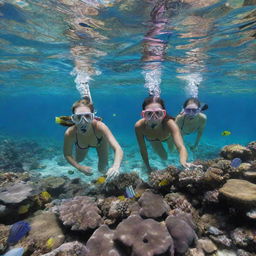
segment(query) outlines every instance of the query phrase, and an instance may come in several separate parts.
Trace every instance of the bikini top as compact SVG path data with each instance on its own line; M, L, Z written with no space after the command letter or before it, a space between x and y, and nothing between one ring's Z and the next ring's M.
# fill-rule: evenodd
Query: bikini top
M97 140L97 145L94 146L90 145L86 146L88 147L81 147L78 142L78 138L77 131L76 132L76 140L75 145L80 149L81 149L96 148L100 145L103 138L103 135L101 138L97 137L97 134L96 136L94 125L93 128L94 134Z

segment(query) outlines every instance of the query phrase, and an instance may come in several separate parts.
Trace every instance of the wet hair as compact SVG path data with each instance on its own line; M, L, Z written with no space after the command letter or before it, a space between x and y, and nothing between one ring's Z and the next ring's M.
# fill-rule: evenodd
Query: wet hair
M142 104L142 109L145 110L146 106L152 103L157 103L161 105L162 109L166 110L165 104L163 100L159 97L155 96L150 96L146 98L145 98ZM166 111L166 115L164 119L162 120L164 121L168 121L170 119L175 120L172 116L168 115Z
M190 98L189 98L184 102L183 106L184 110L188 105L192 103L192 104L196 104L198 107L199 109L200 107L201 111L207 110L208 109L208 105L207 104L203 104L202 107L200 101L196 98L192 98L194 97Z
M89 108L92 113L94 112L94 107L89 97L85 96L84 98L83 96L83 99L76 101L72 106L72 111L73 115L75 113L75 109L81 106L85 106Z

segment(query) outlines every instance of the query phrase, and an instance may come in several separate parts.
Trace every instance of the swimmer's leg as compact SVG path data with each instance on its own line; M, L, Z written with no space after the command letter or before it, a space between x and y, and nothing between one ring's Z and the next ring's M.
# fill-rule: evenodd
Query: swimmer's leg
M79 162L83 161L86 155L87 155L88 149L81 149L77 147L76 146L76 151L75 158L77 162Z
M97 150L98 156L98 171L104 173L107 171L108 163L108 142L103 138L101 142L100 146L98 146L96 150Z
M162 142L158 141L151 141L151 145L152 145L154 151L160 156L162 160L167 160L167 153L162 144Z

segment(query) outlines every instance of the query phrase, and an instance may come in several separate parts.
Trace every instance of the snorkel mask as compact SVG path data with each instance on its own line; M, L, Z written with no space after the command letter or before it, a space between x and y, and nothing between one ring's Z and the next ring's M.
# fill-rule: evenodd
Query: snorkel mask
M78 130L82 133L86 133L86 130L87 132L89 126L92 122L94 118L94 113L89 112L86 112L82 113L78 113L71 115L71 119L73 123L77 126Z
M199 107L195 104L190 104L186 106L183 111L185 112L183 113L191 118L193 118L201 112L201 108Z
M142 116L146 121L147 124L152 128L153 128L159 125L166 115L166 110L159 108L153 109L147 109L142 111Z

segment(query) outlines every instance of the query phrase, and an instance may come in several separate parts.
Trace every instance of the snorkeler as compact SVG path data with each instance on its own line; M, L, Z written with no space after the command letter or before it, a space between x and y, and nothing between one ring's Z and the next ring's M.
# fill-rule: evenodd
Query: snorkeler
M187 160L187 152L185 147L183 143L183 140L178 127L175 122L173 118L166 113L164 102L160 97L152 96L148 96L144 101L142 105L142 119L138 120L135 125L135 130L142 158L149 172L153 171L150 165L146 146L145 139L150 142L154 150L163 160L167 160L167 153L162 144L162 143L166 141L168 145L169 149L171 149L172 142L172 138L179 152L180 156L180 163L183 167L188 168L192 165L186 162Z
M195 98L188 98L184 103L182 112L177 116L175 120L180 129L181 133L182 136L187 135L194 133L197 133L197 136L194 145L190 147L192 151L196 149L199 143L203 133L207 120L207 119L206 115L201 112L207 109L208 109L208 105L205 104L201 106L201 104L199 100Z
M94 109L93 105L88 97L86 97L83 99L75 102L72 107L72 114L71 118L74 124L74 125L68 128L65 133L64 144L64 155L66 159L69 163L80 171L87 175L92 175L90 167L81 165L80 166L79 162L83 161L87 153L89 148L96 148L99 160L98 161L98 170L101 172L106 172L107 178L113 178L119 174L119 169L123 156L123 152L120 146L114 137L109 129L104 123L100 121L95 118ZM108 160L108 147L109 143L113 149L115 153L114 162L111 168L107 170ZM75 160L72 154L72 148L74 144L75 146L76 153Z

